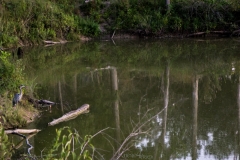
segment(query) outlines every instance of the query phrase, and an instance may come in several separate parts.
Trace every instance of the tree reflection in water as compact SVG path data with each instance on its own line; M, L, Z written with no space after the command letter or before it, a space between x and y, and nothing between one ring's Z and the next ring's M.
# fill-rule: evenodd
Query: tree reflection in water
M140 156L155 159L182 159L186 158L195 159L229 159L238 157L240 150L238 129L239 131L239 102L236 98L239 93L238 85L239 69L239 42L219 39L210 41L206 40L186 40L134 41L116 42L116 46L108 42L90 42L82 44L68 44L64 46L54 46L50 48L30 49L24 56L22 60L27 64L26 69L28 78L39 84L39 88L36 89L39 95L42 95L62 104L68 102L68 108L61 106L50 114L44 115L43 119L36 123L36 127L43 127L49 120L59 116L63 110L73 109L80 104L89 103L91 107L90 114L65 124L76 129L83 135L92 134L106 127L111 127L117 130L113 133L107 133L119 143L113 147L102 137L96 139L96 147L112 152L103 152L104 155L108 155L106 159L110 159L128 136L136 125L140 125L150 119L149 123L136 133L143 133L132 137L130 145L132 148L121 156L133 156L136 160ZM51 144L39 143L50 140L55 136L50 134L53 129L47 128L42 132L35 136L35 152L39 155L41 150ZM115 66L111 69L102 69L109 65ZM45 138L44 133L51 135Z

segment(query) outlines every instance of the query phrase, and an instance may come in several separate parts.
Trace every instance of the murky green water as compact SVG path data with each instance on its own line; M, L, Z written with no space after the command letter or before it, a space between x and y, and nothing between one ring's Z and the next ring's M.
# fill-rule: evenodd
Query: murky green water
M123 153L120 159L133 160L143 159L148 160L171 159L238 159L240 152L239 126L240 118L240 84L239 80L240 64L240 41L235 39L215 39L209 40L193 39L171 40L147 40L135 41L131 40L123 41L111 41L75 43L45 47L24 48L25 53L22 60L26 65L26 75L30 82L29 87L35 90L38 94L39 99L47 99L59 103L51 108L53 112L43 111L42 116L27 127L36 128L43 130L29 140L35 146L31 153L39 157L43 157L52 145L56 134L55 130L65 126L75 129L81 136L92 135L103 129L110 127L102 134L98 134L91 143L96 147L95 159L111 159L125 139L130 138L126 143L127 147L132 146L129 150ZM49 122L72 110L76 109L85 103L90 104L90 112L70 121L61 123L55 126L47 127ZM27 146L23 145L18 153L26 153Z

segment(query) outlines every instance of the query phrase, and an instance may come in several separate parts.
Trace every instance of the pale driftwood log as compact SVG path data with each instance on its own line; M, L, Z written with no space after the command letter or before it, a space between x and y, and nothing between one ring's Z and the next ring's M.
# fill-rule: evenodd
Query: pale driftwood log
M42 130L34 129L15 129L13 130L5 130L5 134L12 134L16 133L23 134L28 134L37 133Z
M76 110L69 112L65 114L61 117L52 121L53 122L48 123L49 126L52 126L57 124L61 122L67 121L75 118L81 114L85 113L89 111L89 106L90 108L89 104L85 104L81 106L81 107Z
M46 40L42 41L47 44L59 44L61 42L51 41L44 41Z
M62 44L68 42L66 41L50 41L44 40L43 42L47 44Z
M200 36L205 36L206 34L206 32L198 32L196 33L195 33L187 35L187 37L191 37Z
M228 31L211 31L210 33L214 34L223 35L229 36L233 33L232 32Z

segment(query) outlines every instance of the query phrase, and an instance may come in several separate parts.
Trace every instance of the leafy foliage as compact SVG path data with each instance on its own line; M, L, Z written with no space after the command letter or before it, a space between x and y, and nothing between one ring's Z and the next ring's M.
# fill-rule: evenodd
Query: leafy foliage
M92 138L92 136L88 135L85 136L83 140L81 140L81 138L79 134L75 131L73 131L69 128L67 127L63 127L65 128L57 129L56 132L56 139L54 140L54 144L50 151L49 152L47 159L52 159L55 157L57 157L59 159L69 159L70 157L74 160L82 159L87 160L91 160L92 158L88 147L89 145L90 149L94 150L94 147L90 142ZM58 151L61 150L60 155L54 155L53 153ZM76 152L76 150L79 150L79 152Z
M132 31L137 33L140 31L144 31L146 35L161 35L161 33L188 32L206 31L219 29L223 30L233 30L239 27L238 21L240 4L235 0L228 1L222 0L218 1L212 0L194 0L196 1L186 0L179 1L177 0L172 1L167 11L164 2L150 0L130 1L120 1L110 2L103 0L95 0L87 3L83 2L69 1L58 1L38 0L34 1L28 0L19 1L13 0L3 0L0 6L0 45L7 46L13 46L20 42L34 44L46 39L50 40L61 39L74 40L79 39L79 33L86 36L97 37L100 33L100 26L104 26L109 32L116 30Z
M4 130L2 125L0 122L0 155L1 159L8 159L12 156L12 152L10 151L11 149L11 144L8 139L8 137L4 132Z
M91 28L89 30L81 29L81 22L78 27L81 17L75 15L74 12L75 5L75 1L46 1L39 0L33 1L29 0L19 1L14 0L6 1L8 0L3 0L0 6L2 10L0 13L0 45L7 46L11 46L15 45L19 42L30 43L30 44L39 43L43 40L68 39L75 39L80 31L84 30L85 31L80 33L93 36L96 36L98 26L95 22L93 25L88 25L92 23L87 23L87 26ZM90 22L87 19L86 22Z
M18 127L26 125L26 120L23 118L26 117L26 111L32 109L32 104L31 106L28 102L22 101L21 106L25 106L17 109L12 107L12 100L14 93L18 90L20 85L26 83L24 80L24 76L23 69L24 71L24 66L21 59L20 59L16 61L11 61L10 56L11 58L10 53L3 51L1 51L0 56L0 102L1 106L0 107L0 111L2 114L1 118L3 119L3 125L5 128L14 127ZM34 113L35 111L32 110Z
M24 79L23 78L23 70L24 68L22 64L21 60L18 60L15 64L11 63L10 58L10 53L2 51L1 50L0 57L0 85L1 89L0 91L0 95L7 91L12 91L16 88L22 83Z
M229 2L223 0L219 1L211 1L207 0L197 1L191 1L187 0L179 1L175 1L171 2L171 5L167 11L166 10L165 4L159 2L149 1L141 0L143 1L131 1L131 3L114 3L110 6L106 6L106 10L102 16L110 25L110 29L115 30L135 30L135 32L139 30L144 30L146 35L157 35L163 32L171 33L174 32L181 32L183 31L188 32L205 31L219 29L226 29L230 30L237 29L237 26L232 25L238 20L236 15L234 17L234 6Z
M98 36L100 33L100 31L97 22L96 24L93 20L89 19L78 19L78 25L80 33L82 33L84 35L94 37Z

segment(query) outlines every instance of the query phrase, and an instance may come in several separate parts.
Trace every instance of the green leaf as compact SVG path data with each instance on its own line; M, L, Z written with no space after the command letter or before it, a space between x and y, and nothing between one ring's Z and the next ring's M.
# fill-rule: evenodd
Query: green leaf
M72 140L69 141L66 143L64 148L66 149L69 145L70 147L71 141Z
M72 159L75 160L77 159L76 153L74 152L72 152Z
M64 158L66 154L63 150L61 153L61 158Z
M89 151L87 150L85 150L83 154L83 158L85 159L89 157Z
M69 151L68 151L66 156L63 158L67 159L69 156L71 152Z
M84 138L84 141L87 141L88 137L88 136L87 134Z
M64 145L67 141L67 136L65 135L61 138L63 138L62 141L62 142Z
M91 144L89 144L94 151L95 147Z

